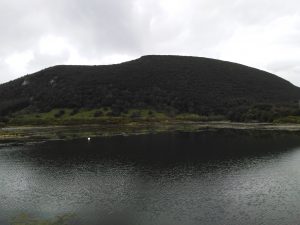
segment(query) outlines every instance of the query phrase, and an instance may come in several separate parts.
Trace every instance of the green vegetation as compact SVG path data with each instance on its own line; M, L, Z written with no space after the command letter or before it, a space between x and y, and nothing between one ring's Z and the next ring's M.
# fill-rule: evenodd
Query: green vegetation
M300 124L300 116L289 116L285 117L274 120L274 123L278 123L293 124Z
M148 109L131 109L116 116L112 114L112 109L105 107L107 108L91 109L79 109L74 112L74 109L54 109L48 112L36 113L30 113L21 111L13 114L7 119L6 125L52 125L68 125L91 124L126 124L134 122L157 122L180 121L192 121L196 122L219 121L227 119L221 116L203 116L195 114L190 114L186 113L184 114L170 115L166 113Z
M49 220L43 219L38 219L33 217L26 214L22 214L12 219L11 224L12 225L68 225L72 224L70 222L73 216L72 215L68 215L58 216L57 218L53 219L47 219Z
M206 116L202 116L197 114L190 114L184 113L186 114L180 114L175 117L177 120L188 121L195 121L195 122L199 121L203 122L214 121L224 121L228 119L225 116L219 115Z
M174 114L167 112L163 112L150 109L130 109L117 115L114 114L112 109L108 107L95 109L54 109L48 112L35 112L19 111L6 117L5 121L0 122L0 127L9 126L36 125L69 125L92 124L126 124L134 122L145 122L149 123L154 122L200 122L223 121L254 122L294 123L300 123L299 109L295 108L276 107L269 105L257 105L250 108L240 108L240 110L232 111L228 112L229 117L222 115L201 115L193 113L180 113Z
M99 66L55 66L4 84L0 85L0 123L29 124L41 123L52 124L115 122L120 122L139 119L156 120L175 118L181 120L207 121L213 118L217 120L224 119L234 121L253 122L271 122L287 116L295 116L299 114L298 102L300 98L300 89L287 81L272 74L259 70L241 65L212 59L193 57L169 56L146 56L139 59L117 65Z

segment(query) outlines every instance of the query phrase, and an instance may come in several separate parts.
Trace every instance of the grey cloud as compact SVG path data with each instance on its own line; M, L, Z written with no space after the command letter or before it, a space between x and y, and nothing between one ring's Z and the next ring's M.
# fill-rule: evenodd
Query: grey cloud
M239 62L278 73L296 84L300 85L300 79L296 75L300 50L300 14L297 10L300 6L299 2L295 0L288 0L284 2L277 0L233 0L229 2L221 0L93 0L86 1L80 0L29 0L25 1L9 0L1 0L0 5L0 83L43 68L57 64L75 63L82 64L99 64L105 62L104 57L119 58L124 55L128 58L134 58L144 54L182 54L217 58ZM40 50L40 41L47 36L62 38L64 42L55 55ZM19 58L13 66L14 61L8 65L6 59L15 54L22 54L27 51L32 51L34 57L24 66ZM286 23L287 28L282 35L276 30L277 24ZM274 55L276 51L285 52ZM289 56L289 49L294 49ZM264 58L256 57L263 54Z

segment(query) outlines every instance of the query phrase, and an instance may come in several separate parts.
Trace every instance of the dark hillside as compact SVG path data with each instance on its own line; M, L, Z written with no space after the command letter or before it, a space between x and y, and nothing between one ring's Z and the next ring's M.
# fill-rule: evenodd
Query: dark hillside
M54 108L92 108L111 107L116 115L131 108L148 108L165 111L172 111L177 114L186 112L206 115L215 114L225 115L234 118L236 112L249 113L249 109L257 106L265 108L284 107L295 107L300 97L300 89L287 81L272 74L259 70L238 64L206 58L175 56L145 56L138 59L120 64L103 66L55 66L4 84L0 85L0 113L4 115L20 110L26 107L32 110L43 111L48 111Z

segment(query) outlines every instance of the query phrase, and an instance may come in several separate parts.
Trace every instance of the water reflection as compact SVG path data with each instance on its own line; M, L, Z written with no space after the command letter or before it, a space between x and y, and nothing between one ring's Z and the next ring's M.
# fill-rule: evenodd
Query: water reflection
M89 143L85 140L46 143L34 145L13 147L1 147L0 152L0 224L6 224L9 218L23 212L45 218L68 213L75 213L78 219L77 223L94 225L117 218L122 218L122 222L131 221L144 225L159 224L283 224L297 224L300 218L300 137L295 134L254 133L227 131L217 131L213 132L163 134L126 137L96 138Z

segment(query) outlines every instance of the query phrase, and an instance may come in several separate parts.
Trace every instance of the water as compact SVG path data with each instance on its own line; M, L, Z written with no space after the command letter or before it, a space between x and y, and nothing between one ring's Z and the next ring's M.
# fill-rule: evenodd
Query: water
M171 225L218 224L269 224L298 224L300 220L300 136L293 134L282 134L222 131L210 131L212 132L157 134L126 137L110 137L94 139L89 143L85 140L51 142L19 146L0 146L0 224L5 225L13 217L21 213L26 213L42 218L51 218L55 216L70 213L75 215L74 224L103 225L104 220L119 219L118 224Z

